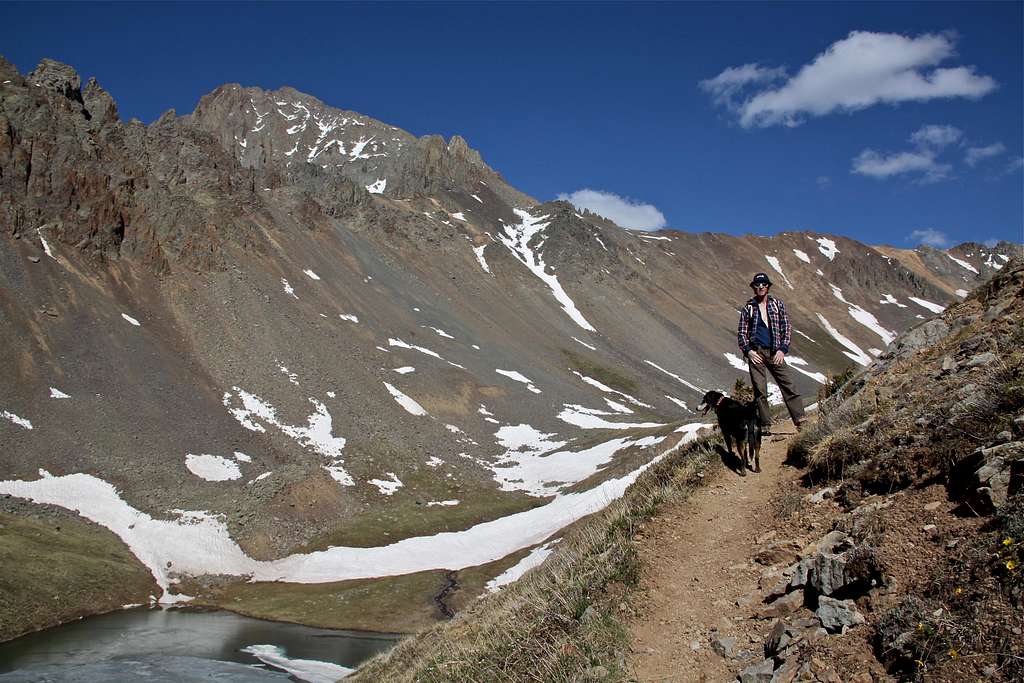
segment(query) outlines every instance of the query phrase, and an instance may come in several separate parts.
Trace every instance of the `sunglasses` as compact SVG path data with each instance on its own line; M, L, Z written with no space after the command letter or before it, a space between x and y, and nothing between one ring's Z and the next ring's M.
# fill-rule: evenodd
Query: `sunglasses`
M751 286L753 287L751 288L758 289L763 288L767 288L770 286L766 284L756 284Z

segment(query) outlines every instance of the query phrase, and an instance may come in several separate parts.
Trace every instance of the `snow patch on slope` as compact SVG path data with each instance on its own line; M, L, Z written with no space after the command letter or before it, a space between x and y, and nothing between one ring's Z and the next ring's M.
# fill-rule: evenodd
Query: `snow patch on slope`
M825 238L818 238L814 241L818 242L820 252L830 261L834 260L835 256L840 252L833 240Z
M794 288L783 271L780 263L777 257L765 255L765 258L772 267L783 279L787 286L791 289Z
M411 414L418 416L423 416L427 415L427 411L417 402L389 383L383 382L384 385L401 407Z
M516 215L522 220L518 225L503 224L503 232L499 234L499 240L511 251L513 255L537 277L547 285L565 313L578 325L586 330L596 332L595 328L583 317L554 274L549 274L540 251L543 245L543 238L534 251L530 243L536 235L541 235L550 222L542 222L548 216L534 217L529 212L515 208Z
M914 297L907 297L912 301L934 313L940 313L944 311L945 307L928 301L926 300Z
M303 426L286 424L279 419L275 408L259 397L234 386L237 397L225 391L222 403L243 427L256 432L267 432L264 423L275 427L304 447L309 448L329 460L324 467L336 481L346 486L354 485L354 481L343 468L341 454L346 442L345 437L335 437L332 432L333 419L325 405L317 399L308 399L315 409L307 418L307 424ZM237 398L241 403L241 407L234 407Z
M553 551L560 539L556 539L533 549L520 561L484 585L487 592L495 592L519 579L529 570L542 564Z
M186 454L185 464L188 470L196 476L208 481L223 481L239 479L242 475L238 466L234 461L221 456L206 454L191 454Z
M532 383L532 381L520 373L516 371L497 369L494 371L499 374L526 385L528 390L534 393L538 394L542 392Z
M866 366L871 362L871 358L862 349L849 339L841 334L821 313L815 313L821 323L833 338L848 350L843 352L847 357L861 365Z

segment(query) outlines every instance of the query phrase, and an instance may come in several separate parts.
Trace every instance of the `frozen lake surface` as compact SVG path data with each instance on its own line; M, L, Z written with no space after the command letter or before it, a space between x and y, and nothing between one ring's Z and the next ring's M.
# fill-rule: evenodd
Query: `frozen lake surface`
M157 683L176 681L271 681L304 680L313 683L335 679L374 655L390 648L398 638L392 635L322 629L244 617L228 612L138 608L97 616L0 643L0 681L132 681L145 680Z

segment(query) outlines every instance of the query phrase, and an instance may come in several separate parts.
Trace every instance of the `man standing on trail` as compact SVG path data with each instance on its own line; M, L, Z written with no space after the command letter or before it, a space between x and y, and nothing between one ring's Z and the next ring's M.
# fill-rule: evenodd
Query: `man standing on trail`
M755 294L741 310L737 335L738 344L742 354L746 357L763 434L769 434L772 421L767 395L767 372L771 374L781 391L792 421L799 432L805 418L802 400L791 382L785 360L791 340L791 325L783 301L768 294L772 283L766 273L756 273L749 284Z

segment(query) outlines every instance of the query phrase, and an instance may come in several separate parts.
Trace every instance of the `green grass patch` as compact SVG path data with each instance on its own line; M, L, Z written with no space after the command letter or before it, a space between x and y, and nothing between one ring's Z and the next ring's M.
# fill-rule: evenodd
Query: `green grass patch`
M250 617L289 622L324 628L404 633L416 632L437 623L442 617L432 598L444 588L446 571L436 570L394 577L311 584L267 582L236 583L214 590L192 603L222 608Z
M190 605L222 608L250 617L301 624L324 628L414 634L447 619L436 599L453 579L456 587L443 598L446 606L454 611L460 611L472 604L483 591L487 581L521 559L528 551L524 550L497 561L456 571L434 570L398 576L314 584L274 582L234 582L211 588L187 584L180 586L183 592L201 595Z
M632 394L637 391L638 385L636 380L623 374L617 370L607 367L577 352L567 349L562 349L563 354L569 363L571 368L583 374L599 381L612 388L625 393Z
M498 490L492 480L479 487L460 485L455 480L441 479L436 472L420 471L401 475L405 486L389 497L381 496L380 504L370 506L350 517L339 521L340 527L319 536L293 551L299 553L306 553L334 546L371 547L395 542L407 538L451 531L462 531L475 525L527 510L548 503L549 499L532 497L522 493ZM456 506L427 506L428 501L460 500Z
M115 610L128 603L148 603L150 596L161 592L147 568L137 560L119 538L107 529L68 514L57 514L38 518L0 513L0 641L83 617Z

